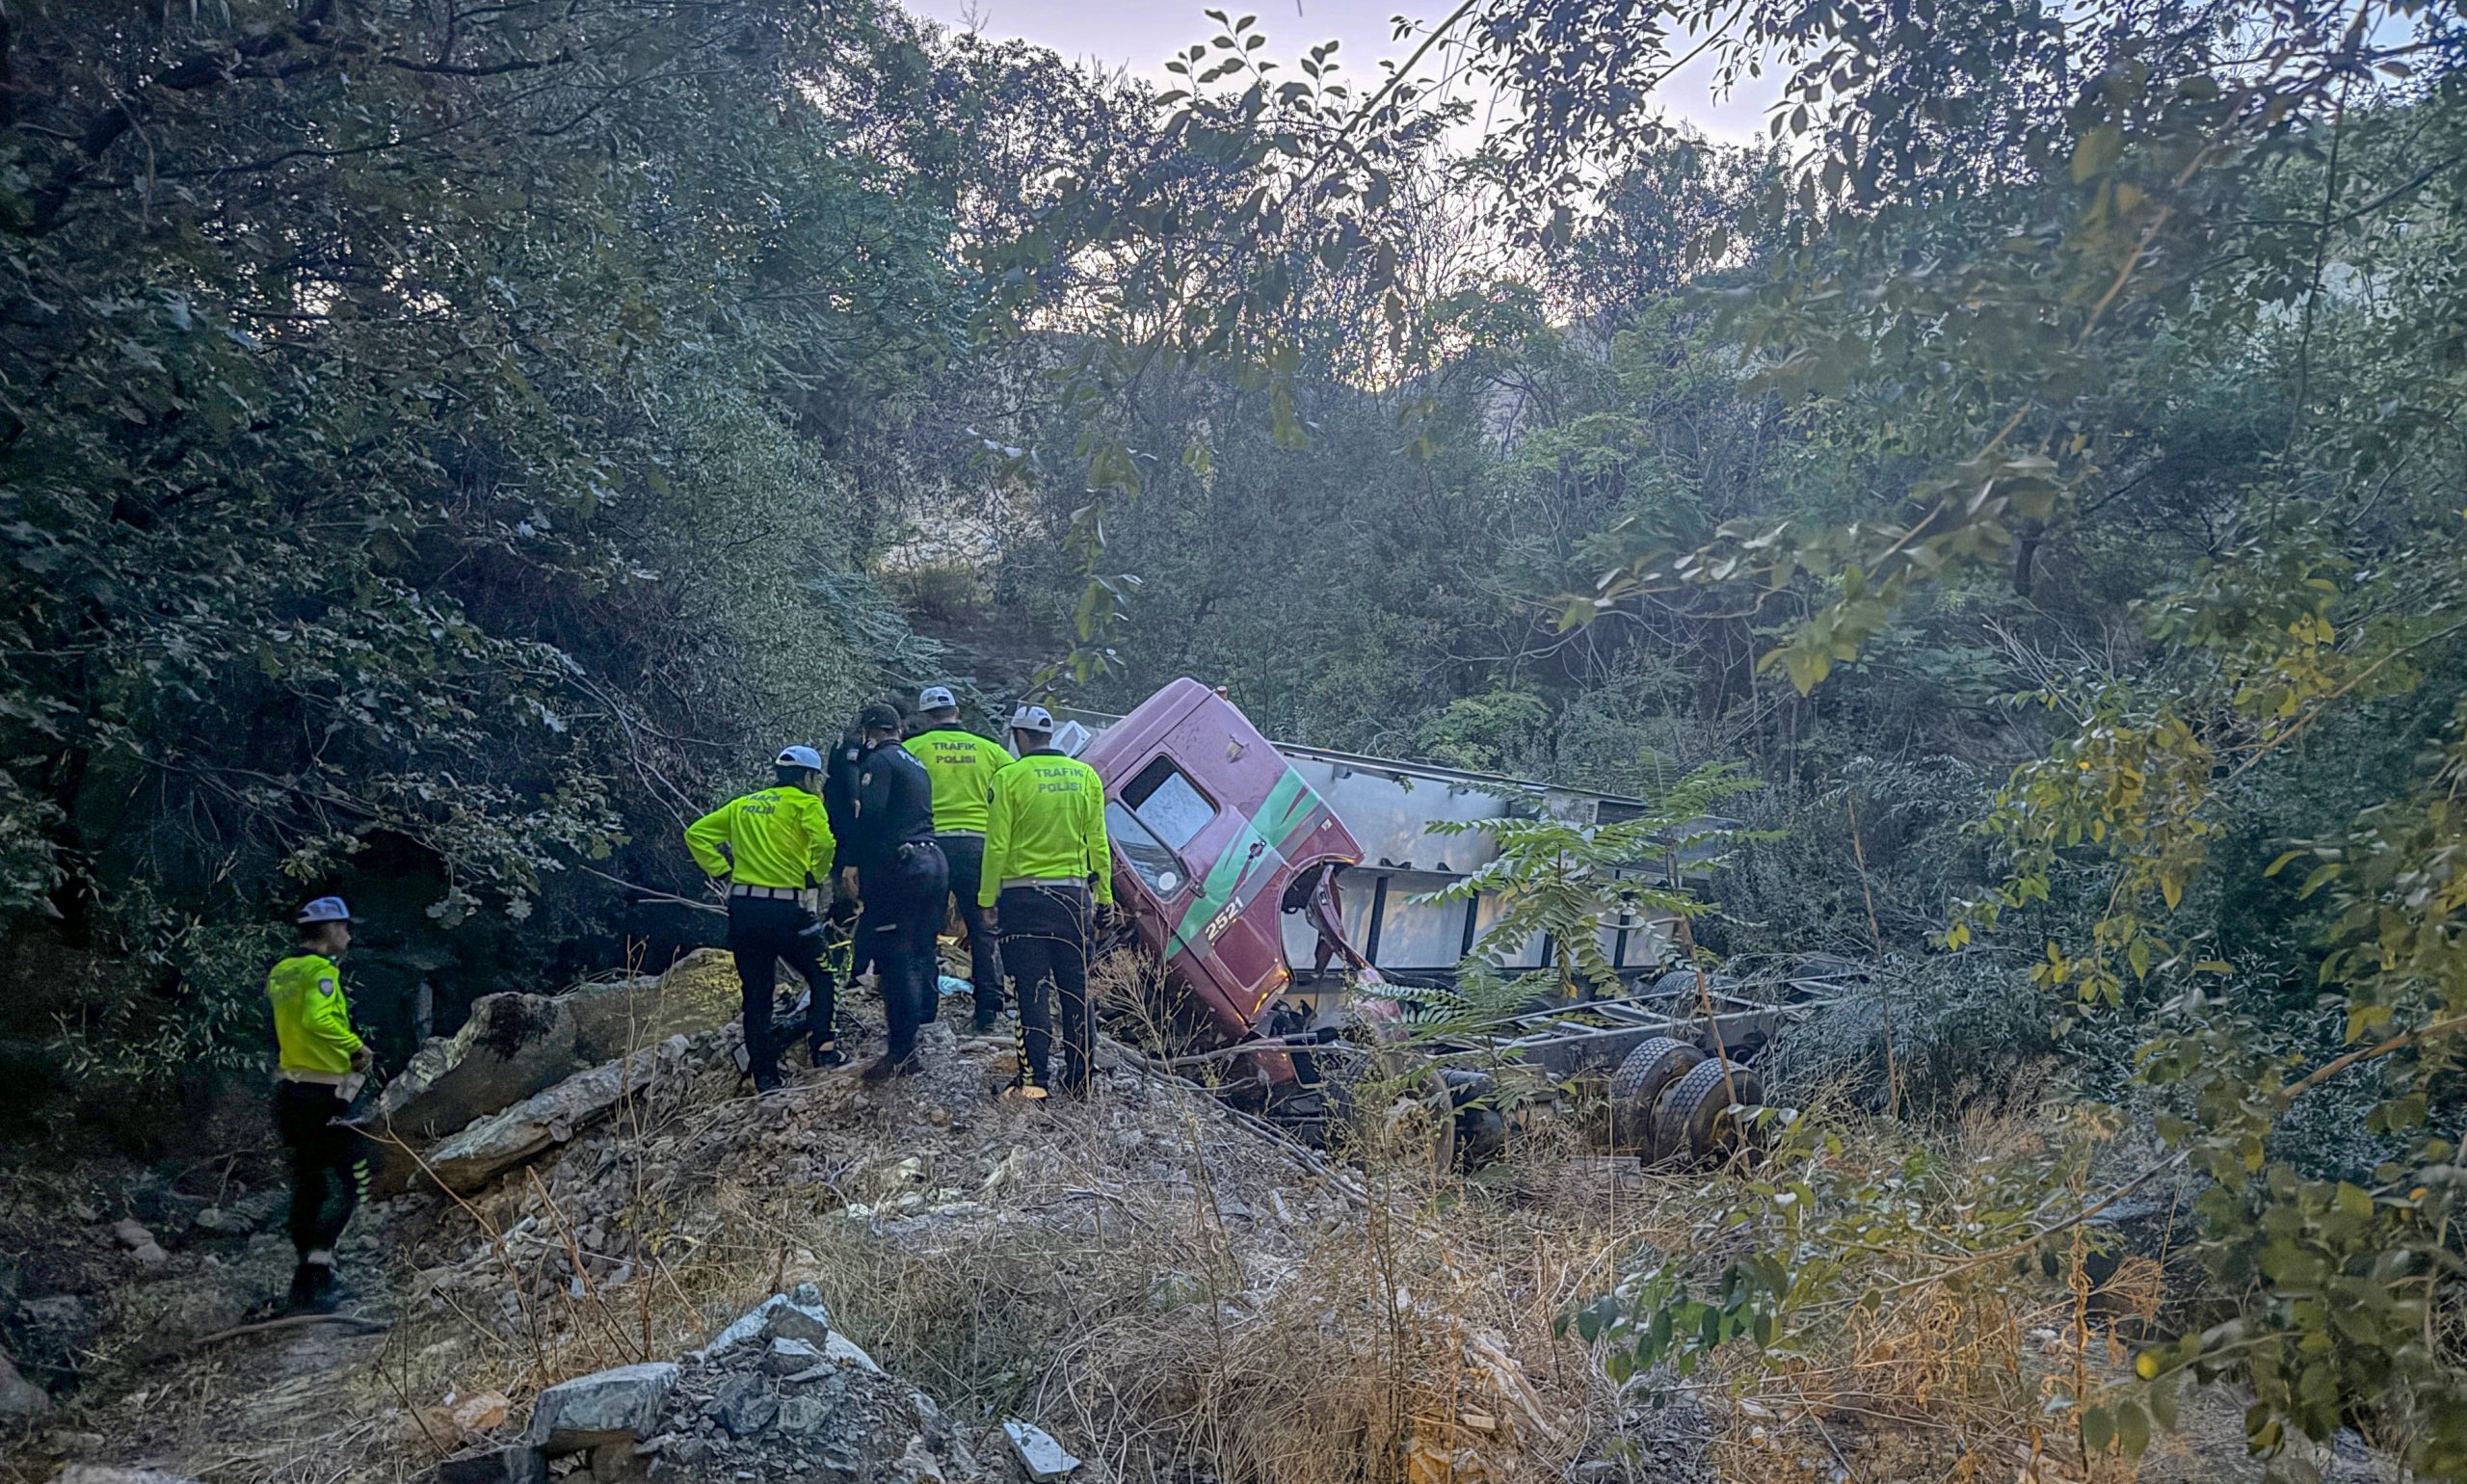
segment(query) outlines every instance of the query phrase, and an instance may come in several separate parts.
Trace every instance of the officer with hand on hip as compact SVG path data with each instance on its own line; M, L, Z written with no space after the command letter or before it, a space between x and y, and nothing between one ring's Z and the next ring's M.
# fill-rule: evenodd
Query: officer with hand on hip
M865 706L858 719L864 749L860 755L850 845L863 905L862 928L869 945L886 1010L887 1043L883 1057L862 1074L869 1082L918 1071L915 1050L917 1028L932 1017L938 990L937 935L947 912L947 866L934 836L933 786L925 768L901 745L902 718L896 707L877 702Z
M729 944L741 978L745 1044L756 1087L766 1094L780 1086L780 1045L774 1040L772 1019L778 962L783 959L808 983L809 995L807 1028L810 1065L822 1067L843 1063L833 1030L835 985L822 958L823 926L806 902L807 890L829 883L836 842L818 792L824 762L814 748L790 745L776 757L774 786L732 800L686 828L685 844L704 872L728 885Z

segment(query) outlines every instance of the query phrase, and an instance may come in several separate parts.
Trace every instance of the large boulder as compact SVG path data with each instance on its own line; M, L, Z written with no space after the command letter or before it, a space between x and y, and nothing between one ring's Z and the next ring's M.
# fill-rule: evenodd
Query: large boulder
M573 1015L578 1051L586 1063L610 1060L678 1034L692 1035L729 1023L740 1012L741 991L731 956L723 949L702 947L680 958L663 974L577 986L558 998Z
M408 1141L420 1142L449 1134L550 1087L588 1063L577 1055L576 1019L565 998L511 993L485 995L473 1002L468 1020L451 1038L431 1039L385 1088L373 1109L372 1125Z
M472 1124L430 1150L424 1159L435 1178L452 1191L466 1192L478 1189L497 1175L565 1142L610 1113L626 1097L643 1095L663 1057L673 1063L682 1057L687 1043L681 1035L658 1047L578 1073L498 1113Z
M668 1361L631 1365L563 1382L538 1394L524 1444L551 1454L577 1451L610 1444L634 1442L653 1434L680 1375L680 1366Z

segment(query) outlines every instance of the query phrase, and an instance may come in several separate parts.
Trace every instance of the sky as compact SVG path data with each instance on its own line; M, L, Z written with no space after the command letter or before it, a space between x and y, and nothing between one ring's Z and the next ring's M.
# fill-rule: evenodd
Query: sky
M1338 56L1359 82L1376 80L1381 58L1403 59L1415 41L1393 42L1392 17L1400 13L1423 21L1446 11L1420 0L1257 0L1251 5L1219 4L1214 0L906 0L901 1L910 12L958 30L975 30L994 38L1016 38L1053 49L1068 59L1128 71L1162 86L1179 85L1162 68L1174 52L1211 38L1220 28L1203 14L1207 8L1225 9L1230 15L1256 14L1268 38L1268 54L1288 64L1309 46L1333 38L1342 43ZM1665 84L1662 100L1671 112L1717 140L1745 143L1763 127L1773 73L1755 95L1715 99L1711 63L1700 59Z

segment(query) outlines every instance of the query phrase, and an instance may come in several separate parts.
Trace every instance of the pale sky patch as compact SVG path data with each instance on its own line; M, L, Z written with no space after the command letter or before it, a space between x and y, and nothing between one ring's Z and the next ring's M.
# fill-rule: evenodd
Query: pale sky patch
M1317 42L1333 39L1341 42L1338 56L1362 91L1377 86L1380 60L1402 61L1418 42L1393 40L1399 0L1279 0L1252 7L1150 0L902 0L910 12L958 30L975 30L993 38L1023 40L1093 67L1124 71L1162 88L1181 85L1163 68L1174 53L1210 39L1221 29L1203 13L1216 7L1234 16L1255 14L1270 41L1266 54L1288 64ZM1715 96L1714 64L1707 56L1685 66L1661 88L1659 100L1670 113L1716 140L1732 143L1759 142L1778 78L1772 70L1725 98ZM1446 11L1409 6L1400 9L1414 20L1427 22ZM1428 58L1419 71L1436 76Z

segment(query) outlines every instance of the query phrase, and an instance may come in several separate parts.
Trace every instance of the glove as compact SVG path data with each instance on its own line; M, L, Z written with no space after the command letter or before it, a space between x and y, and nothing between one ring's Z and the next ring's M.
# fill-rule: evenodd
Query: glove
M364 1044L351 1054L350 1063L354 1073L365 1073L373 1067L374 1057L373 1050Z
M987 908L982 911L987 931L991 934L998 936L1000 931L998 914L995 908Z

